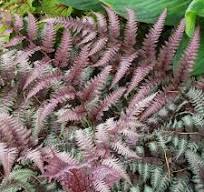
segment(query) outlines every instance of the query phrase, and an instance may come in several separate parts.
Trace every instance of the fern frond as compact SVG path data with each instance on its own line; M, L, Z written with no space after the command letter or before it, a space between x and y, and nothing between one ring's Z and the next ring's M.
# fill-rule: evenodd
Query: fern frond
M89 53L89 56L91 56L97 53L103 49L103 47L104 49L106 45L108 40L105 36L104 38L101 38L96 41L93 45L93 49L92 47Z
M31 130L27 130L17 119L15 119L11 116L5 113L1 113L0 116L0 131L2 140L6 141L9 145L13 145L12 144L17 147L23 147L23 148L27 146L30 140Z
M136 159L140 158L136 153L128 148L125 144L120 141L118 141L112 144L112 146L113 150L117 152L117 153L122 155L127 158L136 158Z
M93 66L96 67L105 66L109 64L109 61L110 63L113 57L114 59L114 57L117 53L119 50L119 45L115 45L112 47L107 48L107 49L101 57Z
M53 25L49 24L46 24L45 29L44 27L44 32L42 42L42 49L48 53L50 53L54 51L53 46L54 48L55 38L56 32Z
M71 49L72 40L71 35L67 30L64 30L61 40L60 44L56 51L55 56L54 62L55 66L60 67L64 67L68 65L68 61L69 53Z
M114 40L119 37L120 33L120 26L119 19L115 12L112 9L105 7L105 9L107 13L109 21L108 30L109 28L109 34L110 38Z
M100 13L94 13L96 16L97 22L97 26L98 32L101 36L105 36L103 35L106 34L107 30L107 25L106 18Z
M58 122L74 121L78 121L82 120L82 119L85 115L85 110L83 106L78 106L76 107L71 109L67 109L59 111L58 114Z
M106 166L108 168L112 169L117 172L117 174L121 176L123 178L129 183L131 184L130 178L129 177L119 162L119 160L118 159L110 158L106 158L108 159L104 159L102 162L102 165Z
M190 100L194 106L195 111L199 114L202 115L204 114L204 95L202 90L194 88L193 86L187 93L186 95Z
M83 154L84 154L86 158L92 158L96 157L97 153L96 155L96 150L94 145L90 136L86 134L81 130L77 130L76 132L76 136L77 144L79 147L82 152L83 150Z
M126 95L128 95L136 86L137 88L137 86L148 74L152 69L152 66L148 66L146 67L142 66L140 67L139 67L134 71L133 76L131 80L130 85L128 86Z
M25 159L29 159L29 160L34 162L34 163L41 172L44 173L44 166L43 157L41 151L37 148L33 150L28 150L25 155Z
M82 48L82 49L75 61L68 74L65 78L66 81L69 82L73 82L75 84L80 77L81 74L83 70L88 64L88 48L84 47L86 48Z
M155 48L158 41L163 28L164 27L165 19L167 15L167 10L164 10L163 12L157 21L150 30L145 39L143 43L143 47L145 58L149 60L147 61L151 61L150 62L155 60L156 52ZM149 64L148 62L147 64Z
M185 51L182 58L179 63L179 65L175 73L175 84L178 84L185 81L189 76L196 58L199 46L200 36L199 28L197 28L191 40L191 41Z
M169 70L169 66L171 63L177 49L180 44L180 43L182 39L183 33L185 28L185 24L184 20L181 20L181 21L177 28L174 32L169 38L169 39L165 44L160 50L159 57L158 55L158 60L156 64L156 69L161 70L163 71L161 72L167 71Z
M96 191L101 192L111 192L110 187L109 189L109 185L108 187L107 184L103 181L98 181L98 180L94 182L94 187Z
M13 47L21 43L25 38L24 36L16 36L12 38L9 42L4 45L5 48L8 48Z
M118 69L116 73L112 82L111 88L112 87L121 80L128 70L130 66L131 65L133 60L137 57L137 53L135 53L127 57L121 58L121 61L120 61Z
M19 32L23 29L24 23L23 22L23 18L16 14L15 17L14 25L15 31Z
M156 113L157 112L165 105L166 101L165 94L162 92L158 94L157 95L154 99L154 100L150 105L145 111L142 115L140 119L144 121L145 120L150 116Z
M40 91L43 89L48 88L53 84L59 81L62 77L62 75L60 71L57 70L41 78L29 92L26 99L27 100L34 96Z
M100 120L103 114L103 112L107 111L111 106L116 104L122 96L125 91L125 88L119 88L119 89L114 91L110 94L103 100L102 100L96 108L92 109L91 114L91 116L95 119Z
M84 88L79 94L80 97L83 101L88 102L95 97L99 96L101 91L105 84L109 74L111 70L111 68L112 67L108 66L104 68L102 72L95 77L88 81Z
M66 29L72 29L73 31L77 31L79 32L83 30L85 30L90 31L90 32L95 30L95 26L92 25L94 24L92 24L87 20L82 20L78 18L74 19L76 18L67 18L60 17L56 18L52 18L44 19L43 21L49 24L61 25Z
M128 15L127 18L127 22L124 33L124 43L127 50L128 53L130 48L131 49L132 49L136 42L137 28L137 23L135 19L135 14L133 10L128 9L127 11Z
M34 40L36 39L38 34L36 33L38 33L38 29L37 22L35 18L32 14L28 14L28 24L27 31L28 37L30 40Z
M10 174L11 170L16 159L18 154L18 150L15 148L8 148L5 143L0 143L0 159L2 166L3 164L4 173L7 177Z

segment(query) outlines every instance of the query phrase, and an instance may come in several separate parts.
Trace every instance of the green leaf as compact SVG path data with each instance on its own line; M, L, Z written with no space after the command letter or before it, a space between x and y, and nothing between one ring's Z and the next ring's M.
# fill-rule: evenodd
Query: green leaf
M102 9L101 2L100 4L99 0L59 0L59 2L65 5L74 7L75 8L81 10L90 10L97 11Z
M193 0L189 6L188 7L185 14L186 26L186 31L187 35L191 37L194 31L196 23L196 17L199 16L204 17L204 0Z
M70 6L68 7L64 5L60 4L58 0L51 0L53 1L47 0L42 0L41 5L42 6L38 8L41 9L43 13L54 16L69 16L72 12L73 9Z
M126 16L127 12L126 13L126 8L131 8L129 9L135 10L135 12L139 21L147 23L154 23L155 21L164 9L167 8L168 12L168 15L166 23L168 25L174 25L185 15L185 11L190 3L192 1L190 0L125 0L127 1L121 0L99 0L109 6L111 6L116 12L122 16Z

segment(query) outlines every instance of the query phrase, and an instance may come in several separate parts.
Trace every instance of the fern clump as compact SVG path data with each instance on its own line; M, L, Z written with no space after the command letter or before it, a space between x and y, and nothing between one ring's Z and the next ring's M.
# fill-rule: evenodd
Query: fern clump
M49 18L38 22L31 13L25 18L16 15L7 23L14 33L11 40L5 44L1 54L0 65L0 112L0 159L4 176L1 181L4 188L8 176L14 171L15 166L21 166L20 171L35 179L22 181L18 177L14 178L16 185L11 182L11 186L14 191L23 190L28 190L40 191L36 181L43 187L74 192L130 191L201 191L203 179L203 157L202 140L203 114L202 81L197 82L191 78L191 73L199 45L199 28L197 28L183 55L174 74L171 66L174 56L182 38L185 24L182 20L167 41L160 48L158 44L165 22L167 10L163 12L146 36L142 44L137 44L136 37L138 25L133 11L127 9L127 22L123 30L119 18L110 8L106 8L107 17L99 13L94 13L94 17L74 18ZM46 182L56 182L61 185L49 186ZM48 180L37 180L42 176ZM18 181L23 184L19 188Z

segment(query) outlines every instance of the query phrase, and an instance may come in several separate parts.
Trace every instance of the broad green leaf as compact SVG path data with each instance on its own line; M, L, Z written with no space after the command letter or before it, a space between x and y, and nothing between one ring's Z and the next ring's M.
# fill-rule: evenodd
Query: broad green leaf
M82 10L90 10L97 11L102 9L101 2L100 4L99 0L57 0L61 3L68 6L71 6L77 9Z
M54 16L69 16L72 12L73 8L69 6L69 7L62 5L64 4L59 3L59 1L57 0L51 0L53 1L47 0L42 0L41 5L41 7L39 7L39 10L42 10L43 13Z
M139 21L147 23L151 23L155 22L155 21L164 9L167 8L168 12L168 15L166 23L168 25L174 25L185 15L185 11L190 3L191 3L191 0L125 0L127 1L121 0L99 0L102 2L107 5L112 7L116 12L122 16L126 16L126 8L131 8L129 9L135 10L135 12Z
M189 6L188 7L186 11L185 17L186 23L186 32L188 36L192 36L193 33L195 28L196 22L196 17L199 16L204 17L204 0L193 0Z

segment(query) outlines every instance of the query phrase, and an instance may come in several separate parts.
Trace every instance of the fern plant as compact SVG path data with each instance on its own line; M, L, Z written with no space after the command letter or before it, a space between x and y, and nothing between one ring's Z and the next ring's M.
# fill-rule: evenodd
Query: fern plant
M167 10L164 11L145 37L142 45L137 45L136 36L138 28L134 13L131 9L127 11L128 19L124 29L120 25L119 17L109 8L105 8L107 13L107 18L99 13L94 13L94 17L74 18L50 18L38 21L31 13L25 18L15 15L8 20L7 25L13 32L11 40L5 44L1 54L0 71L0 87L1 91L0 100L0 137L1 141L0 158L4 177L8 177L12 172L15 166L19 164L36 171L37 176L42 175L50 181L54 181L60 184L58 189L72 192L121 191L199 191L200 180L192 178L195 176L201 179L202 167L198 166L195 172L189 164L193 165L194 160L190 159L188 153L194 153L199 156L202 150L202 135L197 134L202 132L203 110L202 90L198 88L198 83L191 79L191 71L199 45L199 28L197 28L182 57L175 73L171 70L171 64L182 37L184 29L183 19L163 46L159 47L158 43L165 21ZM25 190L22 185L21 190Z

